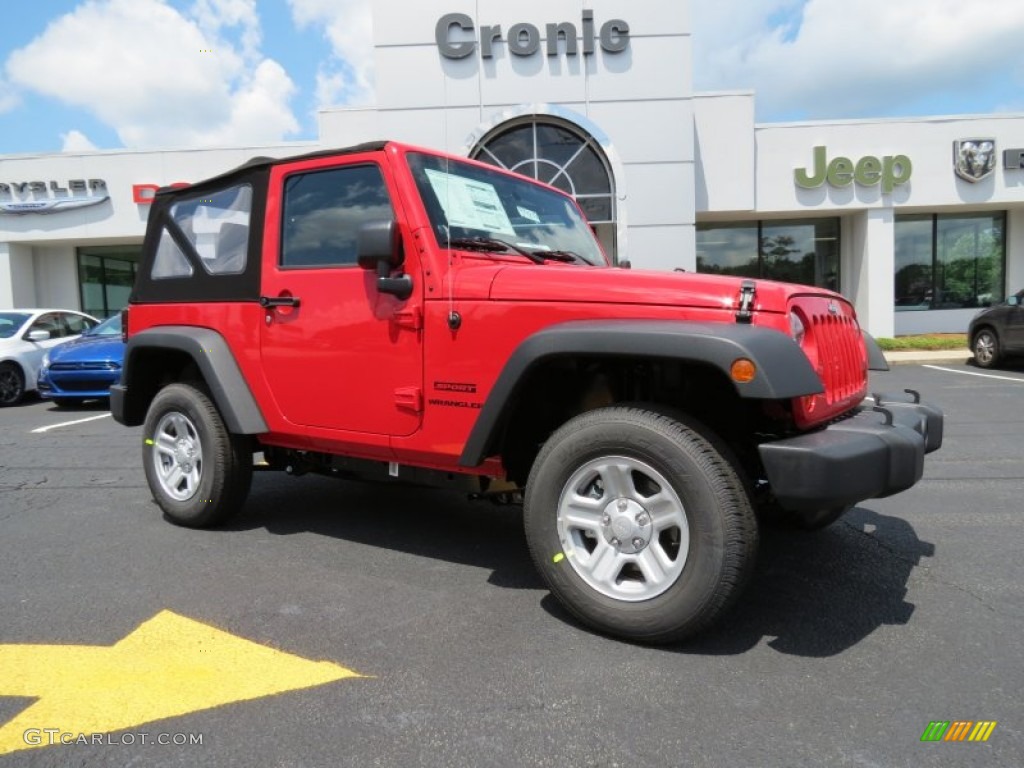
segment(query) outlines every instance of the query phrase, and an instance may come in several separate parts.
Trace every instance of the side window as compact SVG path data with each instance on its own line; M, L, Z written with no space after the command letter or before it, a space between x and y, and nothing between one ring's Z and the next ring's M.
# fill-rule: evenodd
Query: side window
M49 331L51 339L60 338L65 335L58 313L49 313L41 316L30 327L29 331Z
M171 217L189 240L205 271L212 275L230 275L242 273L246 268L252 204L252 187L246 183L175 203L170 210ZM160 279L191 276L193 272L191 264L166 229L161 234L151 273L152 279Z
M155 280L182 277L190 277L193 273L193 269L188 259L168 232L164 230L161 234L157 250L151 270L151 278Z
M171 216L186 234L200 258L200 263L209 274L237 274L244 271L246 264L250 217L252 206L252 187L246 184L236 186L177 203L170 210Z
M61 316L65 322L70 335L78 335L96 325L87 318L76 314L65 313Z
M378 166L366 165L295 174L285 180L282 243L280 261L281 267L307 267L346 266L356 264L356 245L358 229L363 223L393 218L393 212L385 182Z

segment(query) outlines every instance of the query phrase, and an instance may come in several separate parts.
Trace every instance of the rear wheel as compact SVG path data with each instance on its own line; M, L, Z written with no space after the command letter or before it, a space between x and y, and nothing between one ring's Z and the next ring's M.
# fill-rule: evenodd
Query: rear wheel
M16 363L6 362L0 365L0 406L14 405L21 401L24 395L24 375L21 369Z
M248 438L229 433L216 407L206 393L196 386L178 383L166 386L155 397L149 409L144 428L143 463L149 487L167 519L176 524L196 528L210 527L221 523L241 508L248 494L252 472L252 449Z
M533 559L556 597L579 619L598 630L637 641L657 643L674 642L708 627L736 598L752 569L757 543L757 526L744 486L721 450L693 427L672 416L637 407L613 407L591 411L572 419L552 435L535 461L526 490L524 512L527 539Z
M983 328L974 335L971 347L975 363L982 368L990 368L996 365L999 361L1001 354L999 341L995 332L990 328Z

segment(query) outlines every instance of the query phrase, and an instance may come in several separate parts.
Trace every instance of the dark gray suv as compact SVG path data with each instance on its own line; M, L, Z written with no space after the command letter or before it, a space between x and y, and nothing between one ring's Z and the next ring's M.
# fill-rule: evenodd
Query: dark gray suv
M1016 354L1024 354L1024 289L1008 298L1006 302L983 310L972 319L968 332L968 336L975 363L981 368L990 368L998 364L1004 357Z

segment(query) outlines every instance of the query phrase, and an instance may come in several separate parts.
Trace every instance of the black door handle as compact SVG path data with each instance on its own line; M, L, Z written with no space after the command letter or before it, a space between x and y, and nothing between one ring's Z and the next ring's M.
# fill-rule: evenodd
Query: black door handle
M291 296L273 297L261 296L259 299L260 306L264 308L286 307L299 308L301 303L300 298Z

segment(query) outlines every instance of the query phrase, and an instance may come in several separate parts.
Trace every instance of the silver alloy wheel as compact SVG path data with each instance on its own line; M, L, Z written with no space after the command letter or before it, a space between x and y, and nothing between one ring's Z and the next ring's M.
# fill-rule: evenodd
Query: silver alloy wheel
M152 439L154 443L152 458L154 469L163 492L176 501L186 501L194 496L198 490L202 478L203 464L202 446L196 427L186 415L177 411L172 411L163 415L158 423Z
M654 598L668 590L683 573L689 550L689 528L684 507L677 493L660 473L644 461L620 456L606 456L589 461L574 472L562 490L557 509L557 530L564 553L575 572L592 588L604 595L618 600L637 602Z
M996 344L995 339L991 331L986 330L981 332L976 336L974 344L974 355L979 364L989 364L994 360Z

